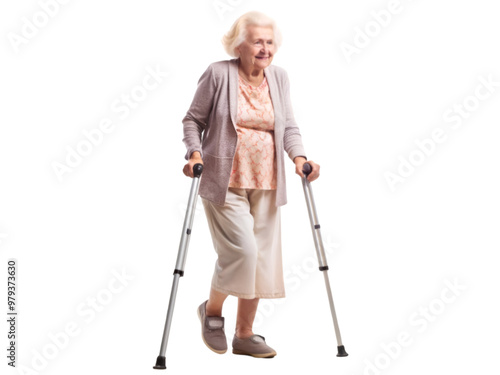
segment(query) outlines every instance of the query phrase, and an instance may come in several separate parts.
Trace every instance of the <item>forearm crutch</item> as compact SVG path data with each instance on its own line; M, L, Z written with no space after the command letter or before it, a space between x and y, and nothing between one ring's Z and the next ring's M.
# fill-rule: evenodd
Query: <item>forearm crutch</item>
M193 166L193 173L194 175L190 192L187 209L186 213L178 252L177 261L174 272L174 276L169 303L159 357L157 357L156 365L152 367L155 369L166 369L165 360L165 355L173 313L177 291L179 280L184 274L184 269L192 226L199 187L200 177L203 169L203 165L198 163Z
M328 274L328 267L319 225L316 210L316 208L310 183L307 179L307 176L312 172L312 168L310 164L306 163L303 166L304 177L302 177L302 182L312 230L317 255L319 264L319 270L323 273L329 301L338 347L338 352L337 356L340 357L349 356L342 343L341 337L332 296Z

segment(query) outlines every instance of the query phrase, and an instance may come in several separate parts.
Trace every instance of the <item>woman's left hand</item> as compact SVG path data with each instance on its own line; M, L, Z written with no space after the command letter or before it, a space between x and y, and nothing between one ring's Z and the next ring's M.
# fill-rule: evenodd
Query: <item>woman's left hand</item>
M312 169L311 173L307 176L307 181L311 182L315 180L319 177L320 167L320 165L315 163L311 160L307 160L303 157L299 156L294 158L294 162L296 166L296 172L299 176L304 177L303 170L303 166L306 162L307 163L311 165Z

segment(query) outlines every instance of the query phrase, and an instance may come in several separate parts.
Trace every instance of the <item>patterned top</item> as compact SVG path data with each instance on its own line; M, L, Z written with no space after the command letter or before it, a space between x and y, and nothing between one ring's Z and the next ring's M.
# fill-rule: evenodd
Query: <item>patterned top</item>
M238 110L236 124L238 136L238 142L229 183L229 187L259 189L264 189L268 190L277 188L277 174L274 137L274 112L269 91L268 81L265 77L259 87L254 87L238 75L239 79L238 102Z

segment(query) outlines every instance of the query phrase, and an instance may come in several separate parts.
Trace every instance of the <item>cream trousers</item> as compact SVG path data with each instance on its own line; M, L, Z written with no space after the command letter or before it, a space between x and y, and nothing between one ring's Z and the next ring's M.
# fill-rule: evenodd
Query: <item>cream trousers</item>
M280 208L275 206L276 198L276 190L270 190L235 188L229 187L227 193L225 205L221 206L202 198L205 211L215 250L218 256L212 280L212 288L222 293L247 299L262 298L281 298L285 297L282 262Z

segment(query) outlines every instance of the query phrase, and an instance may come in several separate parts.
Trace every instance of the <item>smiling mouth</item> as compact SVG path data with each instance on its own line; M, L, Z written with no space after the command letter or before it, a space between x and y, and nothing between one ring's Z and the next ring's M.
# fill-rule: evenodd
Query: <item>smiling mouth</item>
M266 59L270 57L268 56L256 56L256 58L261 59Z

